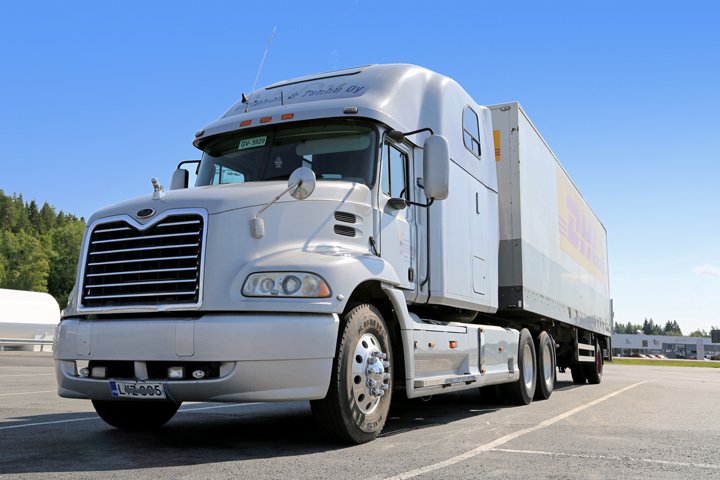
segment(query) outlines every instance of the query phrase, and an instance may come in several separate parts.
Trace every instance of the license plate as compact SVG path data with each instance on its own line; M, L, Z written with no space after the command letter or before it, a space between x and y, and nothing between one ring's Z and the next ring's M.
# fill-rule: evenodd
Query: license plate
M111 381L110 384L112 395L116 397L152 398L162 399L166 399L164 388L162 383L121 382L117 382Z

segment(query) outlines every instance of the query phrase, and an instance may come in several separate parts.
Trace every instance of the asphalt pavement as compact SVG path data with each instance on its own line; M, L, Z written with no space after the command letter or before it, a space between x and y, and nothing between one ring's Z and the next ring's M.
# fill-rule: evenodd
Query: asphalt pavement
M720 417L717 413L720 395L720 369L607 364L601 385L574 385L568 373L560 374L552 398L523 407L483 404L476 390L433 397L430 401L396 402L380 439L364 445L350 446L329 442L315 429L308 402L249 404L184 403L176 416L162 429L150 433L125 432L110 427L97 417L89 401L58 398L52 361L48 355L20 356L0 354L0 474L5 478L231 478L280 479L331 478L335 479L436 478L530 479L689 478L720 478Z

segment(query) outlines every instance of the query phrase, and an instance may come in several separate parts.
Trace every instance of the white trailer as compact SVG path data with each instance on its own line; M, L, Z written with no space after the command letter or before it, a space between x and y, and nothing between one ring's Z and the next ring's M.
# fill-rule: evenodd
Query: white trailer
M50 350L50 345L40 345L38 341L49 341L53 339L55 330L60 321L60 310L56 300L47 293L0 289L0 350L5 350L7 346L15 350Z
M485 400L525 404L551 396L557 367L571 368L576 382L600 383L602 371L601 349L610 335L605 231L517 103L482 108L452 79L412 65L372 65L278 82L242 98L219 119L196 133L194 144L201 151L195 188L188 188L188 171L178 166L167 191L153 178L153 193L104 208L90 218L82 246L76 286L60 325L55 354L60 396L89 399L108 424L129 429L157 428L172 418L182 400L231 402L309 400L320 427L337 439L358 443L374 440L385 425L392 395L414 398L479 387ZM574 252L575 233L587 243Z

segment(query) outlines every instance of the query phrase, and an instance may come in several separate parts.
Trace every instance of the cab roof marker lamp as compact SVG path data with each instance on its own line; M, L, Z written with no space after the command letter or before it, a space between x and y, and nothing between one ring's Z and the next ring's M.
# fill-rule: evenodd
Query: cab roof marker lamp
M358 112L358 107L345 107L343 111L344 114L357 114Z
M293 118L294 116L294 114L292 113L288 114L284 114L281 116L281 120L288 120Z
M260 119L260 123L267 123L271 121L272 119L272 117L264 117Z
M245 120L240 123L240 127L248 126L250 125L252 121L250 120Z

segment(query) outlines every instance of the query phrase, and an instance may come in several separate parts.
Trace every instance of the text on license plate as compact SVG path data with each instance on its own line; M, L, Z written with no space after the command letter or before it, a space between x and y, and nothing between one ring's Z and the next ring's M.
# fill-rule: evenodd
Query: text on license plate
M166 399L164 388L162 383L150 383L128 382L119 382L111 381L110 385L113 396L118 397L156 398L161 399Z

